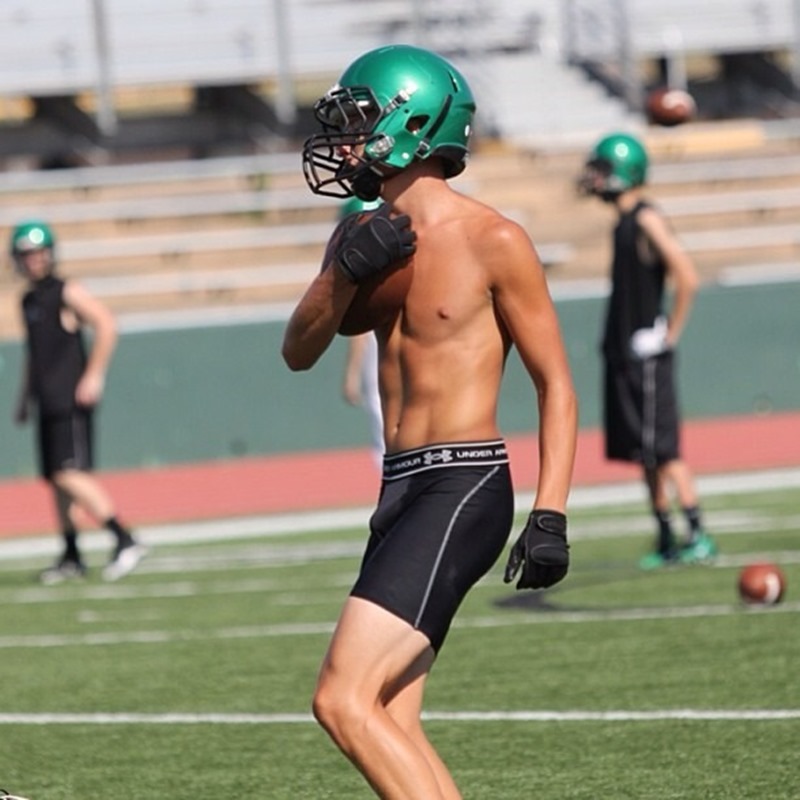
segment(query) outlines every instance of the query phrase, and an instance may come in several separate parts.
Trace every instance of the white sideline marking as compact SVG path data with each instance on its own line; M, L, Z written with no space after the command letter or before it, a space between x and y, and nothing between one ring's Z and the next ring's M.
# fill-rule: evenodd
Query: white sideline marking
M741 604L713 605L661 608L641 608L583 611L575 612L554 610L535 612L524 617L514 616L481 617L460 621L457 617L453 623L453 628L496 628L530 624L607 622L679 619L728 616L736 614L789 613L800 613L800 602L778 604L777 606L757 606L747 607Z
M172 583L143 585L137 584L123 586L116 584L80 587L70 599L81 603L86 602L116 600L165 599L252 593L263 594L269 593L283 595L291 594L296 587L296 582L278 582L268 579L217 582L183 581ZM51 587L36 587L27 589L10 590L7 601L16 605L43 604L64 604L66 597ZM317 579L314 586L314 593L350 588L354 579L354 570L348 570L325 580ZM309 590L305 590L303 595L309 603ZM0 589L0 602L6 602L4 598ZM124 618L130 620L127 612Z
M174 632L160 630L119 632L113 631L79 634L26 635L0 637L0 650L27 648L44 648L146 644L168 644L177 642L265 638L288 636L329 635L334 631L335 621L326 622L294 623L212 629L205 631L191 629ZM618 609L574 612L557 610L532 612L523 611L505 616L488 616L454 621L453 627L462 629L511 627L523 625L653 620L728 616L736 614L795 613L800 612L800 601L764 607L727 604L664 608L650 608Z
M711 710L676 709L668 710L639 712L635 711L566 711L468 712L423 712L424 720L449 721L536 721L542 722L553 721L650 721L673 720L689 721L726 720L740 721L751 720L780 720L800 718L800 709L756 710Z
M710 710L688 709L666 709L649 711L631 711L627 710L591 711L578 710L558 711L531 710L527 711L425 711L422 715L423 721L472 722L638 722L661 721L775 721L800 719L800 709L731 709ZM305 713L282 713L248 714L202 713L198 714L176 713L152 714L120 713L50 714L2 713L0 717L0 725L50 725L55 724L78 725L250 725L305 724L314 722L312 715Z
M85 634L63 634L10 636L0 637L0 650L22 648L48 648L78 646L97 646L143 644L167 644L180 642L236 639L246 639L288 636L332 634L335 626L334 622L282 624L260 626L248 626L237 628L214 629L207 631L190 630L174 632L160 630L119 632L101 632Z
M89 603L113 600L165 599L247 594L271 595L270 602L285 605L330 603L330 592L337 592L337 600L341 600L341 589L351 588L355 575L351 569L323 581L317 580L313 588L299 594L286 583L264 580L213 583L183 582L172 584L94 586L80 587L75 595L67 597L49 587L13 590L4 597L0 588L0 602L16 605L61 604L66 602ZM745 552L734 556L718 556L712 564L704 565L703 569L735 569L760 560L784 565L800 563L800 551ZM496 575L490 574L480 580L472 590L497 588ZM156 618L151 615L132 616L130 610L120 614L119 619L130 622L134 619ZM79 612L85 616L78 621L88 622L91 611ZM98 622L102 619L98 617L91 621Z
M207 520L176 524L137 528L143 542L150 546L184 544L233 540L259 539L290 534L341 530L348 528L365 528L373 508L355 508L279 514L220 520ZM697 480L698 490L703 496L737 494L746 491L762 491L800 488L800 469L791 468L701 477ZM641 482L576 488L571 493L569 504L571 510L597 508L645 501L644 488ZM52 555L58 548L57 538L49 535L41 537L25 537L0 542L0 560ZM109 550L109 540L106 532L88 532L82 535L86 553ZM519 511L532 505L533 493L516 494L515 503Z
M269 579L211 582L189 581L160 584L106 585L75 587L76 592L68 598L51 587L39 587L10 590L6 598L0 588L0 601L15 605L64 604L67 600L79 603L113 600L165 599L247 594L272 595L271 603L292 605L329 602L328 593L351 587L355 576L354 570L346 570L325 580L316 580L312 594L322 598L314 600L310 589L298 594L293 584ZM766 551L717 556L705 569L735 569L757 561L772 562L784 565L800 563L800 550L787 551ZM480 580L473 589L496 589L496 576L489 574ZM188 558L183 564L183 571L188 572L196 567ZM130 611L125 611L118 619L133 620ZM221 567L228 568L237 561L221 560ZM161 572L165 569L142 569L141 573ZM88 621L89 612L85 611L86 618L79 621Z

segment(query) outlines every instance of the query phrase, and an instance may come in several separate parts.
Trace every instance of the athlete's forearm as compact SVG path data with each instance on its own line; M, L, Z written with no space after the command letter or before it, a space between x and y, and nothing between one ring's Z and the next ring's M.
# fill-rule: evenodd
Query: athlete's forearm
M578 411L577 400L571 381L565 379L555 384L551 384L539 391L539 455L540 463L534 507L565 512L572 478L577 440Z
M282 346L282 356L291 370L305 370L311 368L327 349L337 332L346 311L356 291L356 285L347 280L341 271L331 265L322 272L311 284L291 316L287 325Z
M87 364L86 371L99 376L106 376L118 339L116 325L112 319L108 319L101 325L95 326L95 336Z
M668 328L668 340L670 345L676 345L681 335L690 315L696 292L696 285L693 283L686 282L676 286L671 310L669 315Z

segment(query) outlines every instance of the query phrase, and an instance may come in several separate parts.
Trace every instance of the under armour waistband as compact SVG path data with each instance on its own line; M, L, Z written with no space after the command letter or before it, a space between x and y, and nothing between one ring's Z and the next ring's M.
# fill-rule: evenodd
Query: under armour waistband
M482 442L450 443L423 447L383 456L383 480L392 480L403 478L416 473L429 470L468 465L490 465L507 464L509 460L506 445L502 439Z

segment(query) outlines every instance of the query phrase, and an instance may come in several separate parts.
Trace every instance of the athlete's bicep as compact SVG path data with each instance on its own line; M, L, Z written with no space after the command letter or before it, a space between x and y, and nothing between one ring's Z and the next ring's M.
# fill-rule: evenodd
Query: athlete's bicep
M115 326L114 318L107 306L94 296L79 283L69 280L64 286L63 299L67 308L75 314L80 320L96 329L115 331Z
M639 222L642 229L653 247L661 256L671 278L679 284L693 285L695 281L695 270L693 261L684 248L678 237L663 216L654 209L648 207L640 213Z
M517 226L512 226L495 238L492 249L492 290L496 308L502 321L526 368L534 376L544 375L553 365L563 369L566 364L557 316L548 288L543 267L534 247L526 233Z

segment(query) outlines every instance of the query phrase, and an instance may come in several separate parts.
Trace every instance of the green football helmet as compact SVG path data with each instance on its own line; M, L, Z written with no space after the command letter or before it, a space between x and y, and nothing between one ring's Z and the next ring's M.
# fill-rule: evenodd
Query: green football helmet
M615 133L603 137L593 148L585 165L579 184L584 191L610 199L623 192L645 183L649 162L647 153L642 143L632 135L621 133Z
M55 238L51 229L46 223L36 220L30 220L18 224L12 231L10 243L11 254L16 254L44 248L54 248Z
M20 257L25 253L37 250L46 249L51 252L51 259L55 259L55 237L49 225L39 220L27 220L15 226L11 234L9 248L12 259L16 268L21 269Z
M333 88L315 104L314 113L324 132L310 136L303 147L303 170L310 188L314 193L336 197L358 196L366 201L378 198L383 180L414 162L432 157L442 158L448 178L459 174L465 168L475 102L465 78L448 62L431 51L406 45L390 45L367 52L350 65Z

